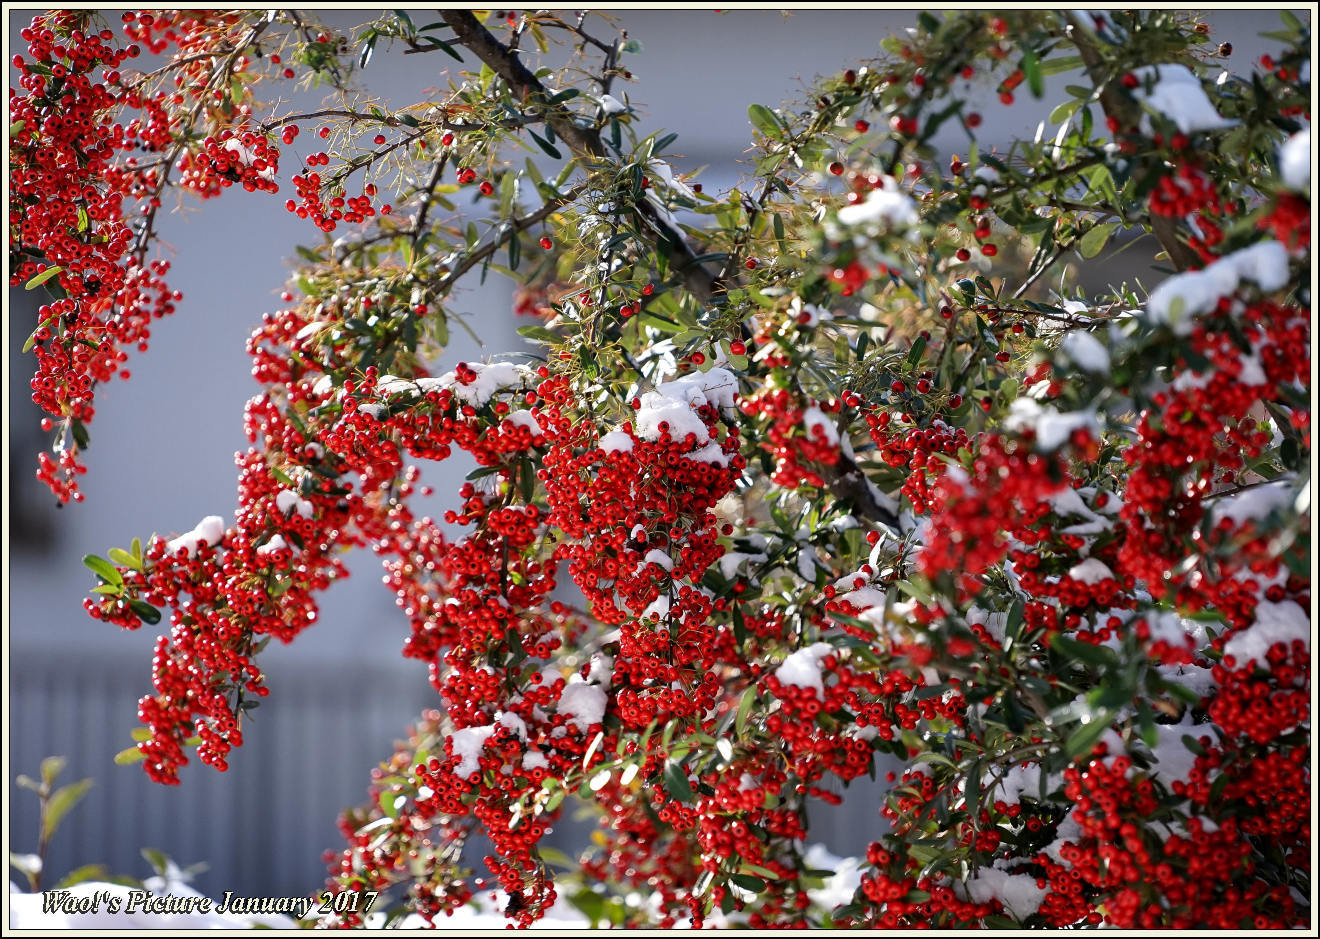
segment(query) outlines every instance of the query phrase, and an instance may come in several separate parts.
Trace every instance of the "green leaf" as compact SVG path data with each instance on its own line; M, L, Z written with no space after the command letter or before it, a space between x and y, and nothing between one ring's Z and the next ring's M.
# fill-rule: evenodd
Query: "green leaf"
M1068 100L1057 106L1050 114L1048 118L1049 122L1055 124L1059 124L1070 118L1082 104L1075 100Z
M67 813L79 803L93 785L93 779L84 779L76 783L60 788L53 793L47 804L42 824L42 839L47 841L56 830Z
M83 556L82 562L107 584L122 585L123 581L122 575L108 560L95 555L90 554Z
M158 874L165 875L170 864L170 860L168 856L158 849L150 848L142 848L140 852L141 854Z
M1050 640L1050 648L1068 659L1100 668L1104 668L1116 664L1117 657L1112 649L1079 640L1060 633L1053 636Z
M87 231L90 225L90 218L84 207L79 206L77 213L77 231L81 233Z
M134 555L120 548L112 547L108 551L109 558L116 564L120 566L141 570L142 563L140 557Z
M160 622L161 618L161 612L155 607L145 601L135 598L129 599L129 606L138 617L142 621L149 625L154 625Z
M747 724L748 719L757 697L757 687L753 685L745 691L739 704L735 720L735 729L738 734L742 734Z
M48 281L63 271L63 265L58 265L50 267L34 276L25 283L25 290L31 290Z
M686 803L691 802L694 797L686 771L680 762L670 760L665 763L663 774L665 786L669 793L678 801Z
M529 130L529 133L541 150L554 159L558 160L563 158L561 151L534 131Z
M517 328L518 334L526 338L551 344L558 343L562 337L546 327L539 325L528 325Z
M920 362L927 345L927 341L924 336L920 336L913 342L910 350L906 358L906 363L908 367L915 368Z
M363 43L359 59L358 65L360 69L365 69L371 59L374 52L377 33L374 31L369 31Z
M81 865L66 875L55 885L54 889L65 889L81 883L92 881L104 882L109 880L110 876L104 865L97 863Z
M1078 250L1082 257L1088 259L1093 258L1098 255L1120 223L1116 221L1097 225L1093 227L1082 236L1078 245Z
M9 136L11 140L25 129L26 122L21 119L11 123L9 129Z
M748 107L748 115L751 122L764 136L776 140L781 138L784 129L773 111L761 104L753 104Z
M1082 725L1069 736L1065 744L1065 752L1069 759L1088 754L1109 728L1110 724L1107 712L1100 712L1088 723Z
M767 884L761 879L757 877L745 874L732 874L729 881L744 890L760 894L767 890Z
M1045 60L1038 65L1041 76L1049 76L1082 68L1084 63L1079 55L1061 56Z

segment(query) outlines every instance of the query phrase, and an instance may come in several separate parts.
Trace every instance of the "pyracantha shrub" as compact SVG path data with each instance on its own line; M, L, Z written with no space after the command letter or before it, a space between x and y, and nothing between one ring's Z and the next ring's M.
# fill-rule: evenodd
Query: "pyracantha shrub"
M565 891L594 919L622 925L1292 927L1310 922L1310 28L1288 13L1267 57L1222 71L1232 50L1188 13L924 12L876 58L821 79L802 105L748 108L757 152L750 176L727 194L708 193L665 161L677 144L629 104L627 64L641 47L606 16L448 11L433 22L404 11L337 33L294 11L39 15L23 31L10 100L10 281L48 294L32 332L33 394L57 440L39 472L61 499L75 498L95 392L180 302L154 252L165 197L180 188L204 198L241 186L257 211L290 211L317 229L279 309L263 316L248 345L260 391L247 405L236 512L96 559L91 616L129 629L167 617L135 752L153 780L173 784L190 755L223 770L243 741L245 712L267 692L259 654L308 630L352 547L377 551L408 628L402 654L425 663L437 702L372 779L369 802L341 819L347 846L330 861L332 891L386 890L398 908L437 922L480 890L503 887L511 923L530 925ZM508 275L535 354L438 368L465 274ZM852 780L897 764L871 847L849 872L816 869L807 810ZM409 106L383 109L349 80L383 53L427 53L448 69L447 87ZM1055 105L1042 134L987 151L968 88ZM421 470L463 450L477 465L441 520L420 514ZM584 855L566 859L542 844L571 797L597 811L601 827ZM282 81L327 84L333 100L313 113L281 111ZM1137 283L1103 286L1121 249L1155 267ZM821 905L821 884L847 874L856 888L847 902ZM937 131L966 134L965 157L935 151ZM467 870L467 842L486 845L485 869Z

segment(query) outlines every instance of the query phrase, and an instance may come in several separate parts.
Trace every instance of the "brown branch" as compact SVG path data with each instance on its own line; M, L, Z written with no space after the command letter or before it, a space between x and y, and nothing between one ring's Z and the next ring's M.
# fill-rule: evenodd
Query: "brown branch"
M1075 15L1068 13L1066 17L1069 23L1068 38L1076 48L1092 79L1100 88L1100 102L1107 117L1114 119L1118 125L1114 136L1135 133L1142 115L1139 105L1121 91L1116 76L1106 76L1106 62ZM1177 270L1182 271L1199 267L1201 263L1199 256L1179 237L1177 222L1172 218L1150 212L1149 221L1152 232ZM1145 167L1134 173L1134 180L1139 187L1141 176L1153 171L1151 167Z
M489 67L504 81L515 100L544 107L545 122L577 157L589 162L604 160L606 154L598 128L582 125L563 104L547 105L552 95L511 49L502 43L469 12L460 10L443 10L440 15L454 31L457 41ZM656 249L664 253L672 270L691 294L701 303L707 304L721 300L725 290L718 277L696 261L697 256L680 231L676 230L647 199L642 199L632 207L644 224L638 228Z

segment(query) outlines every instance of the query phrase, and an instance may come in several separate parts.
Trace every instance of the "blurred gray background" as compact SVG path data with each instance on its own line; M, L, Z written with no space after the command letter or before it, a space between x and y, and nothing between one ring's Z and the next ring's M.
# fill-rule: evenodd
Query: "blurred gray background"
M317 889L325 878L321 852L342 845L334 824L339 810L364 798L369 773L420 710L436 703L423 665L399 655L408 627L380 582L379 562L367 552L350 558L353 577L327 592L319 624L289 647L269 647L262 659L272 690L223 775L192 761L179 788L152 785L138 766L114 766L111 757L130 744L138 697L150 691L150 658L158 627L128 633L85 617L80 603L95 580L79 559L154 533L183 532L208 513L232 519L243 404L255 391L243 342L263 311L276 307L296 243L315 243L318 232L284 211L288 173L279 196L235 192L165 218L160 228L174 262L170 283L186 295L176 314L154 326L152 350L131 360L132 378L101 389L85 480L86 502L61 509L34 477L37 451L48 444L27 391L32 365L19 351L34 322L33 296L11 290L9 328L8 746L6 756L10 850L26 854L37 845L37 799L12 783L19 772L35 776L43 756L68 757L65 781L92 776L96 786L55 836L47 862L47 884L82 863L103 862L115 873L145 876L140 847L160 848L183 866L204 860L210 867L194 884L207 894L301 895ZM740 179L751 138L746 106L797 101L806 82L878 53L878 42L915 22L913 11L760 11L629 11L617 15L644 50L626 61L636 80L623 88L643 113L638 126L679 132L672 163L683 172L702 167L706 192L724 191ZM455 304L485 344L478 350L460 329L442 369L464 358L518 350L508 284L493 283L461 294ZM878 832L881 786L853 785L843 807L813 809L811 835L839 854L859 854ZM423 98L425 88L446 85L447 56L401 56L379 47L362 80L395 108ZM1277 15L1259 10L1208 14L1216 39L1233 41L1232 69L1245 71L1269 45L1255 34L1277 26ZM1032 134L1056 102L1048 92L1040 103L1023 93L1011 109L984 101L986 144ZM428 472L440 511L470 466L457 460ZM10 12L11 52L26 52L16 34L32 13ZM961 132L949 129L937 141L946 153L967 151ZM372 16L339 10L326 18L341 29ZM292 151L309 153L314 139L306 125ZM1106 268L1094 287L1129 275Z

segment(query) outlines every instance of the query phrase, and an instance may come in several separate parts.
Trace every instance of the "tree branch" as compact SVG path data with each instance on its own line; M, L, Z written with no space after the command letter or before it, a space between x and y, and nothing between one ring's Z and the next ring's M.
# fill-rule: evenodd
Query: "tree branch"
M589 161L602 160L606 155L598 129L582 125L564 105L547 106L552 94L511 49L502 43L469 12L460 10L443 10L440 15L454 31L457 41L493 70L506 84L515 99L543 106L546 123L577 157ZM696 261L697 256L680 231L676 230L647 199L642 199L632 207L645 223L638 230L659 251L665 254L671 269L690 293L702 303L716 302L726 292L718 277Z
M1105 75L1105 60L1091 40L1075 15L1067 12L1066 17L1069 23L1068 38L1076 48L1093 81L1100 85L1100 101L1106 116L1113 118L1119 124L1115 135L1135 132L1140 123L1141 113L1139 106L1119 90L1115 77ZM1179 236L1176 220L1169 217L1148 213L1152 232L1177 270L1182 271L1201 266L1200 257ZM1137 171L1142 175L1151 171L1147 168Z

